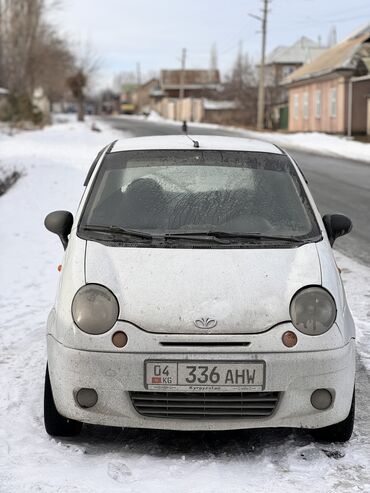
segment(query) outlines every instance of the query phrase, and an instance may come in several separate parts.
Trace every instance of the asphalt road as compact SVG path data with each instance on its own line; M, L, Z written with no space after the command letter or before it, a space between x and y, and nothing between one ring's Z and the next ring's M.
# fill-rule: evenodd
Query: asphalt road
M352 219L354 226L352 231L349 235L337 240L335 246L340 251L370 266L370 164L334 157L323 156L312 152L305 152L287 149L300 166L308 181L310 189L322 214L338 212L345 214ZM158 135L165 135L178 133L175 125L166 123L149 121L132 118L108 117L104 120L108 122L115 128L126 132L130 132L135 136ZM189 125L189 133L195 135L209 134L214 135L239 136L246 136L237 131L229 130L204 128L198 127L193 128ZM181 124L179 123L178 132L181 133Z

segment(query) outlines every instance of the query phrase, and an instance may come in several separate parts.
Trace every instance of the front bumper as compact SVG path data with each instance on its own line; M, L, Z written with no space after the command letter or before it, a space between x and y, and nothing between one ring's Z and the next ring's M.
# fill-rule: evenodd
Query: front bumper
M123 427L167 429L178 430L218 430L267 427L290 427L319 428L339 422L346 418L349 412L353 393L355 373L355 343L353 339L346 345L338 349L318 351L267 353L233 353L223 352L218 354L181 352L171 353L128 353L85 351L68 348L61 344L52 336L48 334L48 363L54 399L57 409L63 416L87 423ZM128 391L145 391L144 382L144 363L146 359L167 360L208 360L221 361L262 360L266 362L266 375L265 392L281 392L278 405L272 416L260 418L196 419L160 418L144 417L135 410ZM313 408L310 402L311 393L318 388L326 388L332 392L334 399L330 408L324 411L319 411ZM98 394L98 402L93 408L83 409L78 406L74 397L78 389L83 387L94 388Z

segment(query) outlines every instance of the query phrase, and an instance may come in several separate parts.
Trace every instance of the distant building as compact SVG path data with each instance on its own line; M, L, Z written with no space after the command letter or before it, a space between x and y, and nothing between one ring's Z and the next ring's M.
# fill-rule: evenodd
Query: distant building
M153 78L136 88L132 95L132 100L136 107L139 112L145 111L149 111L152 104L153 103L163 98L164 94L163 90L161 89L159 79Z
M301 66L312 61L324 52L328 48L321 46L320 43L303 36L290 46L277 46L271 53L267 55L265 66L266 106L266 114L267 126L271 128L287 128L288 124L288 92L281 84L282 80Z
M370 24L331 48L310 62L288 75L283 82L289 93L289 131L320 131L334 133L362 134L366 133L370 134Z
M321 44L303 36L290 46L278 46L269 54L267 56L265 64L265 81L268 86L281 84L279 83L291 73L303 65L312 61L324 52L328 48L321 46Z
M183 71L179 69L180 70L161 70L160 75L160 87L161 89L167 97L176 98L180 97L181 89L182 87L184 92L184 97L211 97L220 87L220 74L218 70L204 70L206 69L193 70L187 69Z

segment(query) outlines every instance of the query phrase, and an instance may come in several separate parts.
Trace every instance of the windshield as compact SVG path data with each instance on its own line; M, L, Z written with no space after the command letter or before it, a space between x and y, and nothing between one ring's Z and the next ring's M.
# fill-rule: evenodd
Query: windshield
M294 167L287 156L278 154L226 151L197 151L157 150L114 152L106 155L90 192L79 226L80 230L90 231L119 233L119 228L128 235L133 234L138 242L137 232L149 233L152 237L165 235L169 236L217 232L226 233L229 242L233 234L307 239L317 237L319 231L314 216ZM148 234L141 238L148 240Z

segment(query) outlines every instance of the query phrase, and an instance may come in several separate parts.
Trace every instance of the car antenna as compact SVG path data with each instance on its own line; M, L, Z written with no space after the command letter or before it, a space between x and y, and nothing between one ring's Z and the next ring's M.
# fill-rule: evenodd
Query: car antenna
M193 139L188 135L188 131L187 122L185 119L182 124L182 130L185 135L192 141L195 148L200 148L199 143L198 141Z

